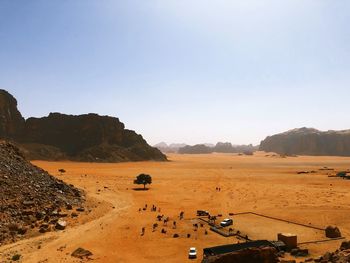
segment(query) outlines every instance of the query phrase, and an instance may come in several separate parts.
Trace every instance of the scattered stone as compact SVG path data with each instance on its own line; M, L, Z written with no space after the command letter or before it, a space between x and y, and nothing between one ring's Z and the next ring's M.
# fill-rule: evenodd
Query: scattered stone
M79 212L84 212L85 210L85 208L83 207L79 207L75 210Z
M309 252L308 253L308 249L305 249L295 248L291 250L290 253L292 255L298 257L304 257L308 256Z
M253 248L243 249L235 252L214 256L205 257L201 263L232 263L230 262L239 263L275 263L279 262L277 255L276 257L277 252L276 249L269 247L264 247L260 248Z
M73 257L79 258L81 259L89 257L93 255L91 251L78 247L80 248L78 248L70 255Z
M25 227L22 227L18 228L17 232L19 235L23 235L27 232L27 228Z
M72 212L71 217L73 218L78 217L78 214L74 212Z
M82 206L83 198L76 196L77 189L68 185L52 176L42 169L33 165L25 159L24 155L17 147L10 143L2 141L0 144L0 191L0 244L2 245L13 242L26 237L29 233L44 233L50 231L49 223L56 223L58 218L67 214L61 209L66 207L66 203L76 207Z
M14 261L18 261L21 257L22 256L18 254L14 254L16 255L12 256L12 260Z
M55 228L59 230L64 230L66 228L67 224L67 222L63 220L58 220L56 224Z

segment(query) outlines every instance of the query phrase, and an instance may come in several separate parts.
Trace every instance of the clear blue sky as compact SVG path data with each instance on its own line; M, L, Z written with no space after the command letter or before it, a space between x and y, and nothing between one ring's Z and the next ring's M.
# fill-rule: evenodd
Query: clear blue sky
M24 116L46 116L50 111L77 114L92 112L119 117L130 128L142 134L149 143L153 144L161 141L191 143L229 141L233 143L257 143L266 136L293 128L305 126L324 130L350 128L350 1L346 0L258 0L254 1L246 0L166 0L112 1L98 0L0 0L0 87L9 91L18 99L20 109Z

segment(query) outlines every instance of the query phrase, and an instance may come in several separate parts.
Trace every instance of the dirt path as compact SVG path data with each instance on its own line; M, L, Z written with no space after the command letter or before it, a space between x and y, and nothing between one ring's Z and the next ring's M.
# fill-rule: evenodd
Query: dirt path
M88 201L98 203L99 208L86 218L81 221L82 225L68 228L64 231L47 233L44 235L29 239L20 241L16 243L1 247L0 254L1 262L3 262L4 255L12 255L17 253L24 256L22 262L82 262L70 256L71 252L80 247L89 247L90 244L108 235L109 231L109 226L115 223L119 218L132 204L132 198L114 191L110 191L99 195L93 194ZM100 259L94 256L93 259ZM109 262L104 260L102 262Z

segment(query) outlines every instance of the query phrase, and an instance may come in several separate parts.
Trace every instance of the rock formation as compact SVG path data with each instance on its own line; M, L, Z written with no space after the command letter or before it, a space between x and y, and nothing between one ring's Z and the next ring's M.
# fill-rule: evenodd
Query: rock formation
M21 114L17 108L17 102L15 98L5 90L0 90L0 137L5 139L18 137L24 126L25 121Z
M17 143L28 158L32 159L55 160L60 160L67 159L77 161L102 162L139 161L146 160L166 160L166 156L162 154L159 150L148 145L144 139L133 131L125 129L124 124L117 118L106 116L100 116L96 114L88 114L75 116L56 113L50 113L49 116L41 118L31 118L24 120L17 108L17 102L10 94L3 90L0 90L0 112L1 116L0 125L0 138L11 140Z
M323 132L315 129L307 128L299 128L301 129L296 129L268 137L260 143L260 150L268 152L274 152L285 155L295 155L338 156L350 156L350 130L338 131L331 131Z
M179 149L178 152L184 154L204 154L216 152L219 153L253 153L253 152L258 149L252 145L232 145L231 143L227 142L226 143L218 142L217 144L213 146L209 146L208 144L199 144L192 146L188 145Z
M50 175L46 171L34 166L24 158L23 154L13 144L5 142L0 142L0 223L0 245L15 240L24 236L29 232L36 233L48 231L53 228L61 216L66 216L68 215L60 212L66 209L71 209L75 206L80 206L83 200L82 193L72 185L68 185Z
M196 144L198 145L190 146L188 145L179 149L178 152L181 154L200 154L213 153L212 148L203 144Z
M310 259L306 262L314 263L318 262L319 263L346 263L350 262L350 242L348 241L343 241L339 249L334 252L328 252L324 254L325 255L312 259Z
M213 149L214 152L223 153L244 153L249 152L253 153L254 151L258 150L258 147L251 145L253 144L245 145L232 145L232 144L228 142L224 143L222 142L218 142Z
M245 249L235 252L225 254L218 256L212 256L203 259L202 263L229 263L233 262L238 263L275 263L279 262L277 255L277 251L273 248L269 247L265 247L261 248L251 248Z

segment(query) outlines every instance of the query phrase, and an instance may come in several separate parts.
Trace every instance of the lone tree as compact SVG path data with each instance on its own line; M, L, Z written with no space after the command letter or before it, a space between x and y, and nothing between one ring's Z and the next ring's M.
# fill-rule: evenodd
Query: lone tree
M67 172L64 170L66 169L61 169L57 170L59 171L62 176L63 174L63 173Z
M142 174L138 175L134 181L134 184L139 184L140 186L140 184L144 185L144 189L146 189L146 184L150 184L152 183L152 179L150 175L146 174Z

